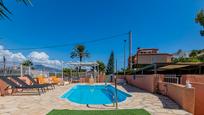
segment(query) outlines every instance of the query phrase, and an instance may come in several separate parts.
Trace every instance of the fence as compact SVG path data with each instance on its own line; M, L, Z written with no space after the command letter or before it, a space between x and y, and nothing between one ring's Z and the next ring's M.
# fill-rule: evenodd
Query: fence
M164 82L170 83L174 83L179 84L179 76L175 74L168 74L164 75Z

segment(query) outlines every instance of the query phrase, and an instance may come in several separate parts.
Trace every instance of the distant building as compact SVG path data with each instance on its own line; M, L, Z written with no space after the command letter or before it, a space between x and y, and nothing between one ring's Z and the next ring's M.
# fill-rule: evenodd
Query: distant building
M149 49L145 48L141 48L143 49L138 49L137 53L132 57L133 61L133 66L138 65L136 64L143 65L147 65L155 63L171 63L173 55L166 53L159 53L159 50L154 48Z

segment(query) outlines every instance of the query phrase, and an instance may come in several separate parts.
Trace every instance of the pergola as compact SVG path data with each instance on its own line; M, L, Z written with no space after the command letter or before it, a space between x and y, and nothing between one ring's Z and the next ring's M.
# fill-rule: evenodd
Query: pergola
M66 62L68 63L64 63L67 65L77 67L87 66L92 67L97 67L99 64L96 62Z
M93 67L95 73L96 70L98 76L99 71L100 70L96 68L100 65L96 62L75 62L69 61L71 62L67 62L63 63L63 67L66 67L67 66L71 68L77 68L77 72L79 72L79 68L84 67ZM95 78L97 77L93 75L94 79ZM71 72L72 74L72 71Z

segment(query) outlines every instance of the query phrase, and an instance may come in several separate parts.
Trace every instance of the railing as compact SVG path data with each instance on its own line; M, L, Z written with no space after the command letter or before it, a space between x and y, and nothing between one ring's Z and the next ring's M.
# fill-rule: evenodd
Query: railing
M168 74L164 76L164 82L170 83L174 83L179 84L179 77L177 75L173 74Z

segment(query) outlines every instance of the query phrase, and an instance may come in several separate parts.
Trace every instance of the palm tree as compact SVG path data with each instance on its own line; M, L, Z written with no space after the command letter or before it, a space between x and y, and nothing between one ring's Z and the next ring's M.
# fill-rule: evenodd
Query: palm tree
M33 66L33 64L31 60L25 60L22 64L22 65L27 67L32 66Z
M3 1L4 0L0 0L0 18L4 18L2 19L6 18L10 20L9 16L8 15L8 14L12 14L12 13L5 5ZM32 5L31 0L16 0L16 2L23 3L26 5Z
M71 56L69 57L74 58L79 58L79 61L82 62L83 58L89 57L90 55L86 49L87 48L83 45L76 45L71 53Z

